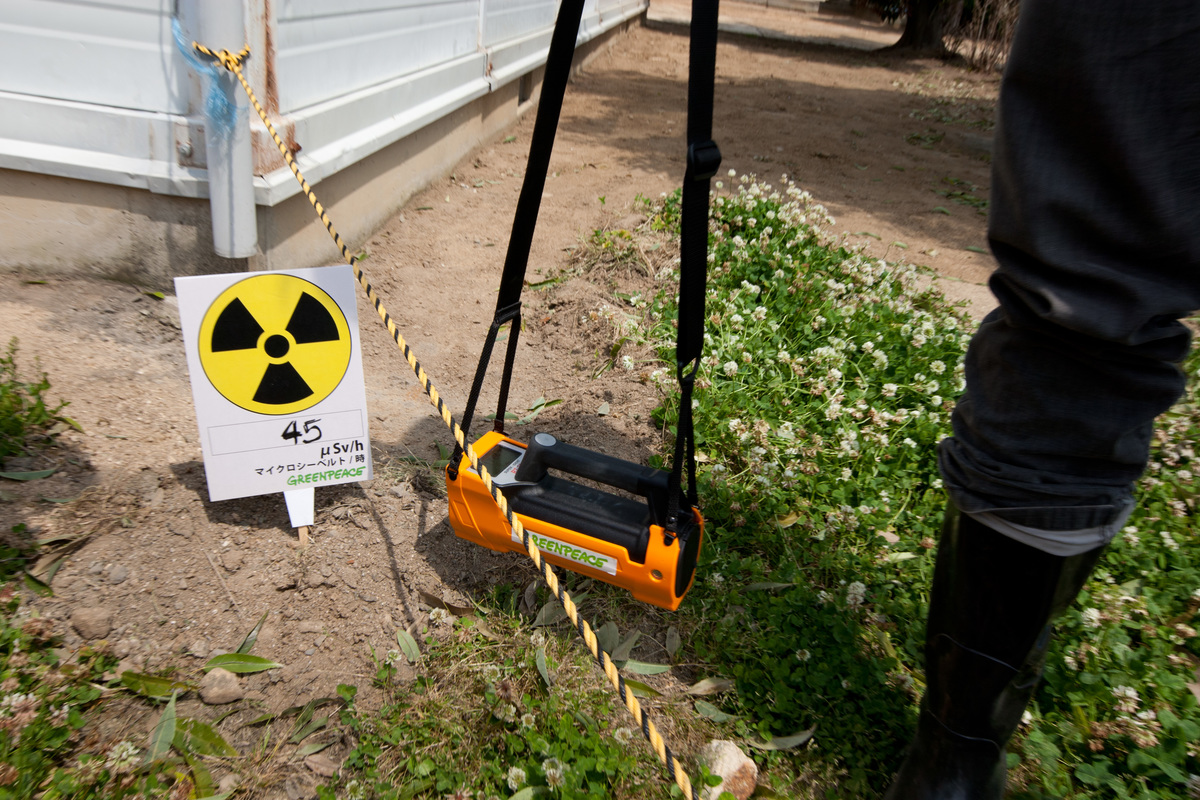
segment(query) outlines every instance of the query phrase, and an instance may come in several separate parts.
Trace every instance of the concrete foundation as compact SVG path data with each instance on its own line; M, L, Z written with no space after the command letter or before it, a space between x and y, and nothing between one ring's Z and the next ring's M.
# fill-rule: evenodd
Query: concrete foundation
M209 201L156 194L144 190L0 168L0 269L29 278L80 275L118 280L153 289L171 290L173 277L245 270L296 268L339 263L342 257L304 195L295 195L272 206L257 206L259 254L246 259L223 259L213 252ZM352 248L365 241L412 196L448 174L464 155L493 138L535 107L541 88L544 68L538 67L528 79L514 80L313 186L343 240ZM609 47L627 30L644 22L642 14L581 45L575 56L576 69Z

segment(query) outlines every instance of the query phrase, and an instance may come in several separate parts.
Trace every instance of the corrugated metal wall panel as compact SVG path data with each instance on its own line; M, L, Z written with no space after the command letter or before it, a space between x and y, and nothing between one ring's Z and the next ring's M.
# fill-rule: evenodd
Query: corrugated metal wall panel
M386 3L379 0L359 0L335 5L308 0L294 0L277 9L275 38L276 66L280 112L286 114L313 104L441 64L477 51L481 0L394 0Z
M481 41L486 48L503 42L528 35L532 32L552 27L557 13L558 3L554 0L483 0L483 7Z
M247 35L256 48L245 71L269 110L303 142L305 169L317 181L543 64L559 0L242 0L252 17ZM197 103L199 80L176 49L170 22L178 0L0 0L0 167L103 182L186 196L203 196L207 190L198 129L206 123ZM584 42L646 8L647 0L587 0L579 40ZM281 169L255 181L257 203L273 205L296 191L289 170ZM197 3L240 2L236 0L189 0L184 15L196 13ZM186 17L183 28L191 36L196 21Z
M7 91L44 97L162 113L186 113L188 105L184 66L175 50L170 27L171 2L167 0L72 0L2 0L0 10L0 87Z

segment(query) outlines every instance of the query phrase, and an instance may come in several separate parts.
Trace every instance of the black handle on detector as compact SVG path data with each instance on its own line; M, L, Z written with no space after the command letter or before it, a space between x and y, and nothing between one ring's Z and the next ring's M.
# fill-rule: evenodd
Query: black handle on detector
M533 437L527 448L515 475L515 480L520 483L537 483L545 477L548 469L554 469L614 487L646 498L650 509L651 523L662 526L666 524L670 473L564 443L547 433L539 433Z

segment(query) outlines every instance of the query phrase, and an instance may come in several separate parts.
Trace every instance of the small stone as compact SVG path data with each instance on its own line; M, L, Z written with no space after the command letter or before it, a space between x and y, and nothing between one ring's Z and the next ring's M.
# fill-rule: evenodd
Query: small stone
M274 580L274 586L276 590L281 591L295 588L297 585L297 579L295 574L287 571L276 573Z
M88 573L92 575L98 575L104 572L104 564L100 562L93 562L88 569Z
M209 645L207 641L203 639L199 639L188 646L188 651L194 656L198 658L205 658L209 652Z
M99 607L85 607L75 609L71 616L70 625L85 639L100 639L105 637L112 629L113 612L107 608Z
M218 794L228 794L233 792L238 787L239 783L237 776L232 774L228 774L221 778L218 785Z
M230 551L222 554L221 558L222 564L228 572L235 572L243 566L245 555L239 551Z
M108 580L113 584L120 584L129 578L129 569L123 565L116 565L109 571Z
M707 765L710 774L722 778L722 782L716 786L706 788L702 794L703 800L716 800L722 792L728 791L738 800L747 800L755 790L757 783L758 768L754 761L747 757L733 742L725 740L713 740L698 753L697 758L700 763Z
M199 685L199 691L201 699L205 704L216 705L225 704L237 701L244 697L244 690L235 674L224 669L218 667L211 670L201 681Z
M304 651L305 656L311 656L315 653L315 649L313 648L309 648Z
M298 623L298 631L301 633L322 633L324 626L319 620L303 620Z
M128 670L139 674L144 668L146 658L144 655L138 654L122 659L116 666L113 671L118 678Z

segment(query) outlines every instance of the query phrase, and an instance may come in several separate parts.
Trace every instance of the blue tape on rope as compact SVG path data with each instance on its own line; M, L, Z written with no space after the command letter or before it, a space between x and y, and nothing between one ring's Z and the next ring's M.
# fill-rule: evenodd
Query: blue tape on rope
M191 41L184 36L178 18L172 18L172 30L177 48L191 67L205 78L205 93L204 110L206 118L214 131L223 137L229 136L238 120L239 110L236 105L229 100L221 84L222 77L226 70L218 64L203 58L192 47ZM230 74L229 79L234 79Z

